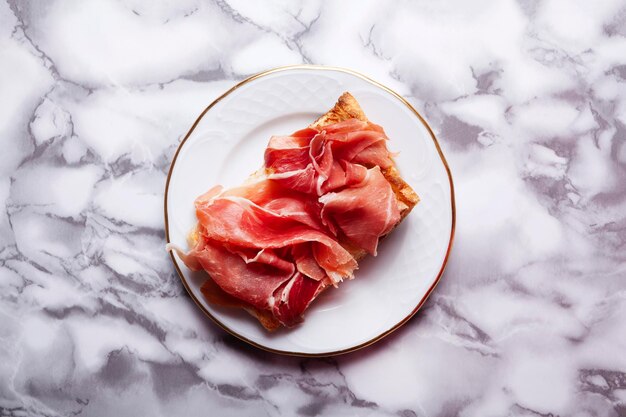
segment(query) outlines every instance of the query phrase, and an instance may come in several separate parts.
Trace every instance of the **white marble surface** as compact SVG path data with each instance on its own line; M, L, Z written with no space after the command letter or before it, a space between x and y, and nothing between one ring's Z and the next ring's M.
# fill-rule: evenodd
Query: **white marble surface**
M0 416L240 416L626 416L626 2L553 0L418 2L250 2L227 0L203 1L0 1L0 199L4 204L0 223ZM300 359L273 355L248 347L208 322L185 294L163 248L162 196L168 164L184 131L211 100L245 76L271 67L298 63L338 65L361 71L401 92L427 117L439 137L456 179L458 216L456 242L445 277L420 314L389 338L357 353L330 359Z

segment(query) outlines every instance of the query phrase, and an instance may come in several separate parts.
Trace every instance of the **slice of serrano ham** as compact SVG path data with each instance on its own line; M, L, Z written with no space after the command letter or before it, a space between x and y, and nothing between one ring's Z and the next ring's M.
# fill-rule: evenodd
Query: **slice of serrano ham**
M350 242L376 257L378 242L380 237L387 234L400 220L400 209L390 184L381 173L380 168L377 166L368 170L364 179L359 183L338 192L327 193L318 199L324 206L321 212L321 217L324 222L334 224L336 228L340 229Z

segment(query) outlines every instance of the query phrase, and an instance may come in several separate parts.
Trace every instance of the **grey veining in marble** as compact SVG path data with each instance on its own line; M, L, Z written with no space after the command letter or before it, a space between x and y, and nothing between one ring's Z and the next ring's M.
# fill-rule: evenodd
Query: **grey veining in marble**
M164 2L81 0L23 1L0 1L0 202L0 382L0 416L434 416L626 416L626 3L622 0L601 1L531 0L424 2L293 2L197 1ZM345 356L328 359L301 359L271 355L243 344L207 321L186 295L163 248L162 198L168 165L182 135L205 106L239 79L274 66L303 63L345 66L367 74L403 94L426 116L439 137L455 176L458 219L455 245L445 277L422 311L397 333L371 347Z

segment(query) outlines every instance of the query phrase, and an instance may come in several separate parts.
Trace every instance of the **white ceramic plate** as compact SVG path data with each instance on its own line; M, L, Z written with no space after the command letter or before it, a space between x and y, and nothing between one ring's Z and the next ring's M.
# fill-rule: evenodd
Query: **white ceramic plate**
M294 328L269 333L244 311L214 306L205 301L200 290L206 274L189 271L175 254L172 258L185 286L198 306L221 327L238 337L258 347L280 353L317 356L345 353L375 342L407 321L421 306L437 283L444 269L453 238L455 218L453 184L447 165L431 130L418 113L399 95L360 74L345 69L311 66L298 66L270 70L245 80L219 98L204 110L181 143L172 162L165 191L165 221L167 241L186 248L186 235L196 222L193 205L194 199L214 185L235 186L262 165L264 150L271 135L290 133L306 126L331 108L343 91L350 91L361 105L369 119L383 127L390 139L388 146L392 151L399 151L396 161L403 177L420 196L421 201L399 227L381 242L377 258L370 257L361 262L354 279L324 293L305 311L305 322Z

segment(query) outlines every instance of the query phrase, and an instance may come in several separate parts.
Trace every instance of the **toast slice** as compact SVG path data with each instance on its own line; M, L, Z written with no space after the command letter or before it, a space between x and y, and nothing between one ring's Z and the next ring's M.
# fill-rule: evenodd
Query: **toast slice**
M268 330L272 331L282 326L278 320L268 312L259 310L234 298L224 291L209 278L201 289L203 294L210 303L226 306L243 308L256 318ZM345 92L339 98L334 107L311 124L310 127L319 129L329 125L353 118L363 121L369 121L355 98L349 92ZM389 183L394 193L400 208L400 221L395 225L394 229L402 222L419 201L419 197L415 192L401 177L395 166L380 170ZM353 247L349 243L339 242L357 261L368 255L365 250ZM195 228L188 237L190 247L194 246L198 238ZM263 169L250 176L264 175Z

